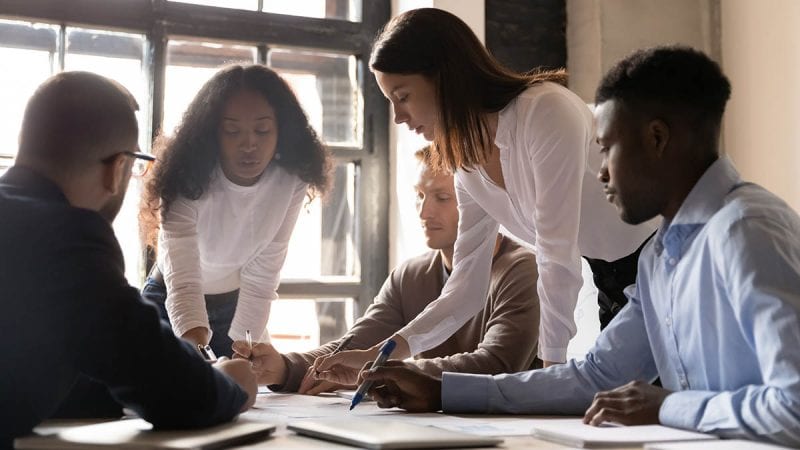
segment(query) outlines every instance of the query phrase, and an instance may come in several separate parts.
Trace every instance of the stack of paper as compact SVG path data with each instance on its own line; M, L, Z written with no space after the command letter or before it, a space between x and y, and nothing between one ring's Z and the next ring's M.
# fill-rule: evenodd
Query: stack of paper
M539 438L572 446L584 448L595 448L637 446L643 445L648 443L686 441L709 440L717 439L715 436L701 433L693 432L656 425L630 426L606 425L597 427L583 424L582 419L532 419L533 435Z

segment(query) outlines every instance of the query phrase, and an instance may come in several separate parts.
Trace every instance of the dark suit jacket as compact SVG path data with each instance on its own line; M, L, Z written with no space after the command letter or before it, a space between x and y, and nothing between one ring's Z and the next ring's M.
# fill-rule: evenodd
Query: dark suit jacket
M229 378L209 366L189 344L176 338L170 329L160 321L156 308L142 300L138 291L125 281L122 254L109 223L94 211L72 207L56 185L28 169L14 166L0 180L0 365L0 447L9 446L13 437L27 433L42 420L51 417L59 409L73 415L107 414L115 409L108 395L160 428L202 427L231 420L246 401L246 394ZM97 392L98 383L108 388ZM63 404L68 397L77 403Z

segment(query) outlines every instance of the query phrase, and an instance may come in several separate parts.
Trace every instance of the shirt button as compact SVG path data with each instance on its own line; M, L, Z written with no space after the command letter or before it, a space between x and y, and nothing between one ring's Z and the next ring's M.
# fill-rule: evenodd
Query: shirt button
M665 320L666 326L669 327L671 326L672 322L670 317L667 317Z
M675 265L677 261L676 260L675 258L670 258L668 261L670 265Z

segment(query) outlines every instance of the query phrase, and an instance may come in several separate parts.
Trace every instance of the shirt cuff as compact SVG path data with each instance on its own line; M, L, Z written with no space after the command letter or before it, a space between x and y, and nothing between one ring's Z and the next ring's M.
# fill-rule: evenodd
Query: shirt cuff
M696 391L689 390L685 391L675 392L666 397L659 410L659 422L663 425L681 429L696 430L700 421L699 415L708 401L715 393L707 391Z
M205 323L201 321L183 321L185 322L175 323L172 327L174 332L177 337L181 337L188 331L194 328L201 327L208 329L208 337L210 343L213 333L208 323Z
M489 401L488 396L489 387L491 379L490 375L456 373L448 372L443 372L442 377L441 397L442 403L442 411L446 413L487 413Z
M562 363L566 362L567 348L555 348L541 347L540 345L539 352L539 358L544 361L556 362L557 363Z
M286 380L281 384L276 384L268 385L269 389L274 392L297 392L302 381L309 366L299 353L289 353L280 355L286 368Z
M412 357L426 351L436 347L457 332L459 328L455 320L452 316L448 316L440 321L437 325L427 333L416 333L412 330L402 330L396 333L405 339L409 347L409 352Z

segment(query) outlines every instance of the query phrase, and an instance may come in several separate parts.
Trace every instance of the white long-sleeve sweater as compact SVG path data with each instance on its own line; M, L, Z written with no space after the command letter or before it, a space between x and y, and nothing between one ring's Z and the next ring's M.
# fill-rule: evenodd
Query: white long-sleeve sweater
M201 198L194 200L179 198L173 202L163 220L159 237L158 263L163 275L167 290L166 306L174 331L178 336L195 327L209 327L204 295L223 293L239 289L239 299L228 336L235 340L245 339L245 331L249 329L255 338L264 334L269 316L270 302L277 297L277 289L290 238L307 190L307 184L278 165L270 163L257 183L251 186L239 186L227 179L219 167L215 170L208 188Z

